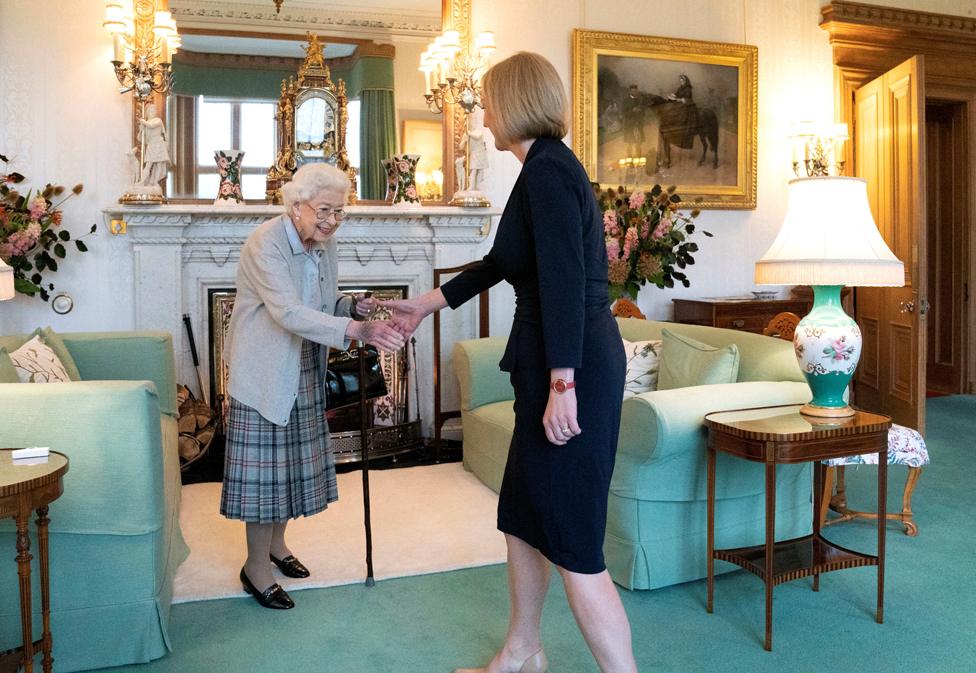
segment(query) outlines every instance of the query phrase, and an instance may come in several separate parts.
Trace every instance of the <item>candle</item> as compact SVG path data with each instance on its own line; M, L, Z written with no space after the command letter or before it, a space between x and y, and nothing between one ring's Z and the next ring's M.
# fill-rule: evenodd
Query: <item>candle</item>
M117 62L121 62L124 60L125 52L125 47L122 35L116 32L113 36L113 60Z

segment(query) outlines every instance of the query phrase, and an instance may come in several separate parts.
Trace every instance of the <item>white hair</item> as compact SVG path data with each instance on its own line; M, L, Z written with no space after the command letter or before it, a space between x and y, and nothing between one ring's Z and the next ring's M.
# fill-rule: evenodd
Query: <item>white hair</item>
M307 202L324 190L336 190L341 191L346 199L351 186L351 182L346 174L341 170L331 165L323 163L310 163L304 165L297 170L291 180L281 187L282 197L286 210L290 210L293 204Z

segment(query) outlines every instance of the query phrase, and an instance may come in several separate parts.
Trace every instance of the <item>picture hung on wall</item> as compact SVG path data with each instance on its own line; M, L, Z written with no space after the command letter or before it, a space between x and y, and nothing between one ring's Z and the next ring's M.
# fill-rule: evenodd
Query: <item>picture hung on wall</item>
M573 147L592 180L601 185L645 189L655 184L676 185L684 199L702 208L729 209L756 208L757 50L755 46L592 31L575 30L573 37L574 74L573 91L574 119Z

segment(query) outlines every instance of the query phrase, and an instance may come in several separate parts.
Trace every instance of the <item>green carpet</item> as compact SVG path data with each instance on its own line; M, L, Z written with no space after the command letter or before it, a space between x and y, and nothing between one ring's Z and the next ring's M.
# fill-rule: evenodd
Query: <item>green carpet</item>
M715 614L705 614L705 582L699 581L649 592L620 591L632 623L637 660L641 671L668 673L973 673L976 669L976 576L973 572L976 494L976 395L929 399L927 439L933 464L923 472L912 504L920 531L918 538L906 537L896 522L888 524L885 625L874 623L875 569L853 569L822 575L820 593L811 592L809 578L779 586L775 591L773 653L763 651L763 588L758 578L740 571L717 578ZM504 566L496 566L381 582L374 587L351 586L295 592L297 608L283 613L263 610L250 598L175 605L172 614L173 654L150 664L109 670L145 673L239 672L282 673L288 671L328 673L448 673L457 665L478 665L488 660L504 636L508 606ZM575 626L560 583L554 580L544 616L543 636L553 673L586 673L598 670ZM853 549L874 550L877 531L871 522L852 522L828 528L827 537ZM847 469L849 503L856 508L871 509L876 491L876 468ZM899 510L905 468L889 470L889 511Z

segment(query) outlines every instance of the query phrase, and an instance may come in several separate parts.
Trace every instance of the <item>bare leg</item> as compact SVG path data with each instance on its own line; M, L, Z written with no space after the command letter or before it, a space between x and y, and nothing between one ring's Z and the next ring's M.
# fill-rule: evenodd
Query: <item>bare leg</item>
M285 532L288 522L278 522L273 524L273 532L270 545L270 553L280 560L292 555L291 551L288 547L285 541Z
M258 591L262 591L275 583L269 559L272 539L276 524L270 523L266 524L246 523L246 531L248 555L244 568L247 577Z
M458 669L458 673L517 673L524 662L541 650L541 618L543 605L548 589L551 570L550 563L540 552L517 537L506 534L510 604L510 621L505 643L485 669Z
M569 603L583 635L600 668L603 673L638 673L633 653L630 625L618 593L607 571L596 574L582 574L572 572L557 566L564 582Z

